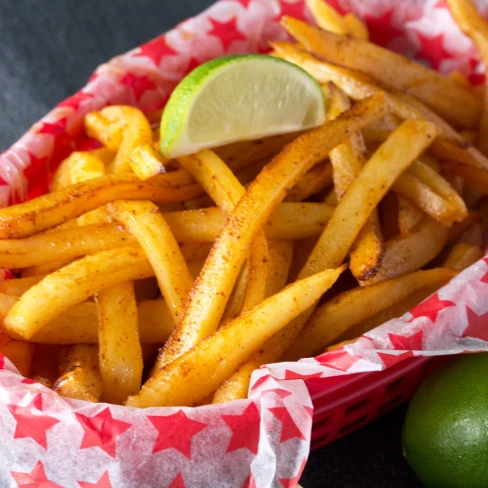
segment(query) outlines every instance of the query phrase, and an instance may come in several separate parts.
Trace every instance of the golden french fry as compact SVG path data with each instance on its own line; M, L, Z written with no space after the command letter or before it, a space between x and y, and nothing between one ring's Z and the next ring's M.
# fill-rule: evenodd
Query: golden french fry
M328 163L319 163L310 169L294 186L288 193L285 201L292 202L298 202L306 199L313 195L321 192L332 184L332 166Z
M174 322L178 321L186 304L190 292L193 285L193 280L177 242L168 225L156 205L148 201L133 202L125 201L111 203L110 210L113 216L127 227L140 244L153 268L159 283L160 289L173 316Z
M457 160L446 159L442 162L444 167L453 173L462 177L465 181L476 189L485 194L488 193L488 172L483 169L477 168L468 163Z
M248 260L243 265L237 279L232 292L227 303L226 308L222 317L222 327L230 320L239 316L243 308L244 301L246 294L248 279L249 268L248 265Z
M214 391L267 339L313 303L336 281L344 267L332 270L328 270L290 285L281 292L269 298L212 335L160 370L144 384L139 394L128 399L126 405L138 407L184 405L196 405ZM198 388L190 387L199 384ZM238 348L233 345L239 344Z
M125 173L131 170L141 179L145 179L147 175L144 170L147 168L144 165L140 166L138 159L131 158L131 153L133 149L142 144L148 143L152 143L152 131L149 122L141 111L134 107L121 105L107 106L99 112L99 117L106 122L103 124L103 134L96 134L91 119L92 114L87 114L85 121L85 125L88 134L101 140L109 149L116 150L117 154L113 163L113 172L117 174ZM111 138L109 142L105 137Z
M100 160L106 165L109 165L114 159L116 155L116 153L105 147L100 148L90 151L91 154Z
M399 195L398 200L398 225L399 231L401 235L406 235L410 233L421 221L424 217L424 213L420 209L405 198Z
M94 345L79 344L70 347L65 353L65 357L61 360L59 369L61 374L54 385L53 389L63 396L80 400L94 402L98 402L101 397L103 389L98 363L98 347Z
M290 241L281 241L269 240L269 268L268 277L266 285L266 298L279 292L285 287L293 255L293 243ZM248 391L252 372L265 363L264 350L259 350L216 390L212 403L220 403L238 399L246 398Z
M145 278L153 275L153 271L140 247L136 246L127 246L105 251L84 257L49 275L25 292L14 306L5 319L4 325L8 332L22 338L29 339L49 322L68 308L103 290L120 283L132 280Z
M351 37L343 36L326 31L322 31L297 19L284 16L281 21L286 30L310 51L327 61L361 71L381 81L394 89L412 94L437 111L450 122L470 128L476 127L481 114L478 99L467 89L454 81L407 58L369 42ZM457 103L451 103L454 98Z
M22 376L28 376L31 369L32 360L34 353L34 344L28 342L12 339L2 331L0 334L0 353L6 356L14 365L19 371Z
M129 163L131 167L139 178L143 180L167 171L168 164L161 154L149 143L146 142L133 148L128 157Z
M442 265L445 268L449 268L459 270L461 270L473 264L484 256L482 250L478 245L463 242L461 242L454 245L447 256Z
M98 140L111 151L117 152L122 142L123 138L124 125L121 117L117 120L108 118L109 113L95 112L91 112L86 115L84 121L85 131L88 136Z
M306 4L310 10L318 26L323 29L339 34L347 34L351 33L341 14L332 7L322 0L306 0Z
M26 202L6 208L0 209L0 238L15 238L26 237L33 234L56 226L115 200L150 200L156 203L163 203L175 201L183 201L201 194L203 190L198 184L192 183L187 174L176 171L175 172L159 175L144 181L139 180L135 175L109 175L89 181L73 185L58 192L47 194Z
M350 269L354 276L359 280L374 276L381 263L383 252L383 240L377 210L373 209L370 216L364 225L351 249L350 262ZM341 200L351 184L360 172L367 160L365 144L361 132L357 132L331 151L329 156L333 167L334 187L337 199ZM346 95L334 85L330 85L330 103L327 115L328 119L332 120L350 108L351 104Z
M382 264L375 277L364 282L365 286L371 284L381 281L394 278L417 270L426 264L439 254L447 241L449 229L428 217L409 234L405 236L400 236L387 241L385 244L385 252Z
M103 400L115 404L122 404L128 396L136 393L140 390L143 366L142 352L139 337L137 309L133 283L128 282L114 286L99 293L96 297L96 302L98 306L99 324L98 336L99 340L99 365L103 388Z
M219 324L229 296L247 254L249 246L264 224L285 196L286 189L294 185L303 174L320 160L324 159L331 149L344 140L348 134L359 130L383 116L388 111L382 94L378 94L355 105L351 110L332 121L297 138L267 165L248 189L228 218L226 225L219 235L213 248L193 288L191 300L179 325L181 329L186 331L185 336L178 338L189 347L197 344L216 330Z
M232 172L222 160L213 152L209 150L203 150L194 155L181 157L177 160L202 186L227 216L245 194L245 190ZM255 306L262 301L264 297L268 268L267 264L268 256L267 243L265 234L262 230L257 235L250 248L250 258L248 264L248 273L241 274L241 278L247 283L242 305L244 311ZM183 339L187 334L187 326L183 320L177 326L174 332L165 345L155 365L156 371L190 348L193 344L187 342Z
M350 186L345 196L339 202L334 213L307 262L307 267L312 273L324 268L337 266L343 261L363 226L374 209L402 172L411 165L416 158L425 150L437 134L437 130L432 123L424 121L406 121L401 124L379 148L365 165L357 177Z
M342 293L318 307L305 327L285 355L285 360L295 360L305 357L309 357L316 353L324 350L326 346L332 343L348 329L400 301L420 289L430 285L440 286L456 275L456 271L447 269L438 268L430 270L417 272L371 286L353 289Z
M350 34L359 39L367 41L369 40L369 32L368 28L364 22L358 17L352 13L350 11L344 15L343 20L347 27Z

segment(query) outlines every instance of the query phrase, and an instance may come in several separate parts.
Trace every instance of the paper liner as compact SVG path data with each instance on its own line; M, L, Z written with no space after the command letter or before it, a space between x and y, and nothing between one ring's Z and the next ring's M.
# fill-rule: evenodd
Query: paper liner
M486 319L488 312L488 264L485 258L463 272L435 294L403 317L384 324L345 348L296 363L273 364L254 373L249 399L229 404L194 408L154 408L141 410L105 404L93 404L65 399L34 381L22 378L11 363L0 354L0 486L85 487L294 487L304 467L310 445L313 409L310 395L302 379L336 377L334 384L335 400L340 401L343 387L352 373L373 372L395 367L408 358L433 356L488 349ZM278 23L282 14L311 20L303 1L267 0L221 0L201 15L185 21L168 33L99 67L82 90L60 104L0 157L0 205L6 205L35 197L47 191L51 175L61 160L74 150L96 147L97 143L84 137L81 123L86 113L110 104L133 104L148 112L162 107L178 80L201 62L226 54L267 51L267 41L288 38ZM342 12L352 11L367 21L374 42L411 56L444 72L460 70L474 83L481 83L483 70L474 47L455 25L443 1L397 0L328 0ZM481 12L487 14L487 1L479 2ZM314 399L321 391L313 391Z

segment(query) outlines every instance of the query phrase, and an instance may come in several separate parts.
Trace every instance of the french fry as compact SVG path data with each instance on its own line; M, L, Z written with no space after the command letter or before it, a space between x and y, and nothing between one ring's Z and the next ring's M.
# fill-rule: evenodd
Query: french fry
M463 242L460 242L453 246L442 265L445 268L449 268L459 270L461 270L473 264L484 256L480 246Z
M432 123L420 121L407 121L402 123L380 147L365 165L357 177L352 183L343 199L339 201L335 211L307 262L307 266L311 273L324 268L338 266L343 261L362 227L366 222L371 213L401 173L412 164L415 159L425 150L437 134L437 130ZM348 225L343 224L348 221Z
M128 157L129 163L131 167L140 179L144 180L158 174L166 172L169 168L168 163L163 157L150 143L146 142L133 148Z
M299 137L287 146L261 172L230 215L224 228L219 235L213 248L193 288L191 298L179 326L186 333L180 337L174 336L186 345L182 351L189 349L214 332L219 325L225 306L243 263L247 256L248 247L273 212L285 196L286 188L293 186L304 173L328 154L330 150L345 139L349 133L356 132L384 115L388 111L382 94L378 94L371 98L358 103L349 111L336 119Z
M312 13L315 20L320 28L326 30L339 34L349 34L350 31L342 16L332 7L322 0L306 0L306 4Z
M49 322L68 308L103 290L120 283L132 280L145 278L153 275L153 271L141 248L137 246L126 246L111 250L103 251L80 259L46 277L23 294L4 320L4 325L8 332L24 339L29 339Z
M28 342L12 339L2 331L0 334L0 353L6 356L14 365L19 371L22 376L28 376L31 369L32 360L34 352L34 344Z
M319 163L310 169L294 186L288 193L285 201L290 202L298 202L306 199L313 195L321 192L332 184L332 166L328 163L323 164Z
M318 29L299 20L284 16L281 21L286 30L311 52L330 62L363 72L381 81L394 89L412 94L437 111L450 122L470 128L477 126L480 115L479 100L467 89L454 81L407 58L376 45L353 37L347 37ZM455 104L451 103L452 98L456 100Z
M399 207L398 210L398 225L399 231L401 235L406 235L410 233L421 221L424 217L424 213L417 207L404 197L400 196L398 198Z
M456 271L439 268L417 272L370 286L345 291L317 308L306 326L285 355L285 360L295 360L305 357L309 357L316 353L324 350L326 346L332 343L348 329L400 301L420 289L430 285L440 286L456 275Z
M195 155L178 158L178 162L198 181L226 215L229 215L244 195L245 190L235 176L221 159L213 152L209 150L203 150ZM246 311L261 302L264 297L268 268L267 264L268 256L267 242L265 234L262 230L256 235L255 240L250 247L250 257L248 263L248 273L241 274L241 278L247 283L242 305L242 311ZM187 350L188 346L182 339L187 332L183 321L177 325L174 333L166 343L155 365L155 370L159 369Z
M281 292L267 299L182 355L159 371L144 384L139 394L128 399L125 405L142 407L181 405L196 405L214 391L267 339L313 303L334 283L344 268L328 270L288 286ZM199 388L192 388L196 383ZM239 344L238 348L233 346Z
M121 145L123 138L124 125L122 118L114 119L115 118L109 119L110 112L91 112L86 115L84 121L85 131L88 136L98 140L108 149L116 153Z
M156 203L163 203L175 201L183 201L189 198L195 197L203 192L199 185L190 181L189 176L175 170L175 172L159 175L144 181L132 175L109 175L89 181L73 185L55 193L47 194L26 202L6 208L0 209L0 239L25 237L56 226L115 200L150 200Z
M377 212L375 208L364 225L351 249L350 262L350 270L358 280L362 280L375 274L381 263L383 252L383 240ZM332 150L329 155L333 169L334 187L337 198L341 200L356 177L360 172L367 159L364 141L361 132L358 132ZM332 84L330 88L331 98L327 116L330 121L350 108L350 101L342 91Z
M350 34L359 39L367 41L369 40L369 32L367 27L365 23L358 17L352 13L350 11L344 15L343 20L347 27Z
M269 250L269 266L268 277L266 285L266 297L269 297L281 291L286 285L293 254L293 243L290 241L278 241L268 240ZM259 351L253 355L251 360L246 361L236 372L217 389L214 395L212 403L220 403L238 399L246 398L248 391L252 372L263 364L265 364L264 351Z
M128 282L114 286L99 293L96 297L96 302L98 306L99 324L98 332L99 342L99 365L103 388L103 400L115 404L122 404L128 396L136 393L140 390L143 366L142 352L139 337L137 310L133 282Z
M148 201L133 202L125 201L111 203L110 208L112 215L129 229L144 250L158 280L160 289L173 316L174 322L178 321L186 304L190 292L193 285L193 280L177 242L168 225L156 205Z
M100 375L98 363L98 347L94 345L89 345L81 344L72 346L68 349L59 367L61 374L54 385L53 389L63 396L70 398L92 402L98 402L102 396L103 387Z
M488 24L475 7L470 0L448 0L447 4L457 24L464 33L473 40L485 64L488 63ZM488 90L485 83L484 109L481 115L477 144L480 150L486 155L488 155L488 143L487 139L488 131Z
M114 159L116 155L116 152L112 151L109 149L105 147L100 147L102 148L95 149L89 152L91 153L91 154L100 160L106 165L108 165L113 162Z
M140 165L140 160L136 158L131 158L131 152L139 145L152 142L152 133L150 125L143 113L137 108L123 105L107 106L99 112L99 116L106 122L103 124L103 133L95 133L95 128L91 120L91 114L87 114L85 121L85 125L88 134L101 140L109 149L116 150L117 154L113 163L113 172L117 174L125 173L131 170L141 179L147 178L147 168L144 164Z
M418 270L438 255L444 246L447 240L449 232L448 228L427 217L423 222L419 225L409 234L405 236L400 236L387 241L385 244L385 253L383 258L382 265L378 271L377 275L373 278L364 282L365 286L371 284L381 281L394 278Z
M480 213L471 211L466 218L459 222L454 223L449 230L448 238L448 242L452 242L459 238L462 234L476 222L480 220Z

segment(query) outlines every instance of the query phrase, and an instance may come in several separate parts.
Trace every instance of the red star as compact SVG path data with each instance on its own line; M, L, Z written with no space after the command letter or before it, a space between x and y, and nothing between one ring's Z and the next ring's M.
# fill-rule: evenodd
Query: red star
M243 485L242 484L242 488L256 488L256 484L253 476L251 472L246 479Z
M84 449L94 447L98 447L104 451L113 458L115 458L116 450L116 438L132 426L130 423L118 420L113 418L109 406L93 417L89 417L79 413L75 413L77 419L84 431L84 435L81 444L80 449Z
M404 33L401 28L400 30L394 26L393 19L394 9L387 11L380 16L374 16L374 14L370 13L365 14L364 19L368 26L370 37L370 41L381 46L385 46L394 38Z
M192 57L191 57L189 61L188 65L185 71L185 75L191 72L192 71L201 64L196 58Z
M271 393L275 393L280 399L284 399L293 394L289 391L281 388L273 388L275 389L270 389L262 391L261 394Z
M22 407L14 405L8 405L8 409L16 421L16 428L14 434L14 439L27 438L31 438L41 446L47 450L46 431L60 421L47 415L42 414L42 395L38 394L26 407Z
M94 98L92 94L83 92L84 91L79 91L79 92L58 104L58 107L71 107L76 110L78 110L82 102L86 100Z
M222 418L227 425L232 431L232 437L228 446L226 452L231 452L243 448L248 450L255 455L257 454L260 435L260 413L255 403L250 403L241 415L222 415Z
M161 61L165 56L175 55L179 53L173 49L167 44L165 36L161 36L139 47L139 52L134 56L139 57L145 57L150 58L157 69Z
M464 331L461 337L466 337L477 338L488 342L488 312L481 315L477 315L470 307L466 306L467 315L468 321L468 325Z
M281 478L279 480L281 484L284 488L293 488L297 485L301 475L305 467L306 463L306 458L304 458L302 462L298 472L297 475L289 479Z
M313 407L303 406L303 407L310 416L312 418L313 418L313 414L314 410Z
M67 118L65 117L54 123L49 123L45 122L41 123L40 127L36 132L39 134L54 136L54 141L51 154L51 158L49 160L55 157L58 160L65 159L74 148L74 144L67 130Z
M452 57L451 54L444 49L444 34L442 33L432 37L425 36L420 33L416 33L420 44L420 48L416 55L417 58L424 59L429 61L433 69L438 69L441 62L447 58Z
M128 72L120 79L120 83L127 86L131 88L133 92L137 102L139 102L143 94L148 90L152 90L156 89L156 86L152 80L146 75L139 76L134 73Z
M78 485L79 484L81 488L112 488L108 471L106 471L98 481L94 483L90 482L82 481L78 481Z
M298 379L309 379L318 378L322 376L322 373L302 374L295 373L294 371L289 370L285 369L285 380Z
M323 355L318 357L317 360L320 364L342 371L348 371L359 359L341 348L335 350L327 352Z
M269 409L272 414L282 422L282 429L280 439L281 443L293 438L297 438L302 440L306 439L293 420L287 408L285 407L274 407Z
M152 452L155 453L165 449L174 448L191 460L191 442L193 437L201 431L206 428L206 424L188 418L181 409L177 413L167 416L147 416L148 419L153 425L157 429L158 435Z
M243 7L247 9L249 6L251 0L236 0L237 2L238 3L242 5Z
M19 488L62 488L62 486L47 479L42 462L38 461L30 473L19 472L13 471L10 472L16 483Z
M185 485L182 473L178 473L171 483L168 488L185 488Z
M396 355L385 353L378 352L378 355L382 361L386 368L388 368L406 359L414 356L412 351L406 351L406 352Z
M63 117L54 123L45 122L41 122L40 128L36 132L40 134L45 134L57 136L66 132L67 117Z
M487 283L488 283L488 272L487 272L480 278L480 282Z
M31 161L30 165L25 168L24 175L28 182L28 193L27 198L29 200L47 192L48 191L51 178L51 171L48 163L50 158L48 156L38 157L35 154L28 152Z
M237 28L236 22L237 22L236 18L232 18L232 19L226 22L220 22L210 17L210 21L212 25L212 30L209 31L208 34L218 37L221 41L224 49L226 52L231 43L237 40L246 40L246 38Z
M270 377L269 375L263 375L253 384L252 389L254 390L256 389L267 381Z
M439 0L431 7L434 8L447 8L447 6L445 2L445 0Z
M283 1L281 3L281 13L279 17L283 16L287 16L296 18L304 21L304 1L289 2Z
M392 345L395 350L422 350L423 338L423 331L419 329L419 331L410 336L406 337L390 333L388 334L390 341Z
M410 311L412 315L411 321L416 318L423 316L427 317L434 323L437 319L439 313L444 309L451 306L455 306L454 302L447 300L440 300L437 292L423 302L416 306Z
M30 384L34 384L38 383L36 381L29 378L23 378L20 383L23 384L27 384L32 385Z

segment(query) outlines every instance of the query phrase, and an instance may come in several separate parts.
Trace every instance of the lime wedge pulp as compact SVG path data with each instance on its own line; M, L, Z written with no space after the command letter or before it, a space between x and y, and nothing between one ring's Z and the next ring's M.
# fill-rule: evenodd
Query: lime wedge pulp
M238 55L214 59L198 67L185 77L174 90L163 112L161 124L161 152L167 159L194 153L201 149L214 147L237 141L253 139L312 128L325 122L325 99L321 86L306 72L294 64L267 55Z

